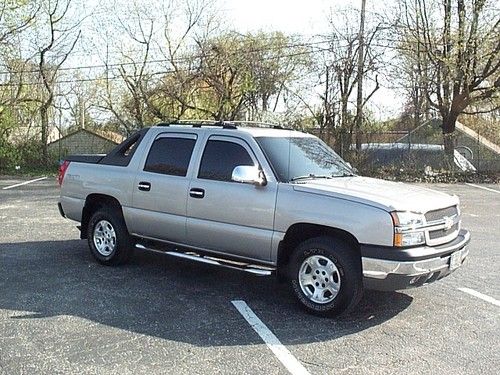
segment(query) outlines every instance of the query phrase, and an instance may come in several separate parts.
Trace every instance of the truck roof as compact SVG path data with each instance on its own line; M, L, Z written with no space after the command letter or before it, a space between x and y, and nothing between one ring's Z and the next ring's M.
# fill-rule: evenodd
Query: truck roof
M209 132L215 130L226 130L230 133L237 132L244 132L254 137L313 137L312 135L289 128L285 128L277 125L267 124L257 124L260 126L253 126L251 122L249 127L245 122L239 123L220 123L212 122L202 123L192 122L194 123L186 122L181 123L165 124L156 125L155 128L160 127L166 127L177 130L180 129L201 132Z

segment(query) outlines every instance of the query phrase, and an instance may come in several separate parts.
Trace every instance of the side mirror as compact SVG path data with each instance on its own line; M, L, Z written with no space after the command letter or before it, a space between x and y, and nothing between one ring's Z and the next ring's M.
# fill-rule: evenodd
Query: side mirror
M267 184L267 180L263 172L259 167L255 166L238 166L233 169L232 175L232 181L249 184L252 184L258 186L264 186Z

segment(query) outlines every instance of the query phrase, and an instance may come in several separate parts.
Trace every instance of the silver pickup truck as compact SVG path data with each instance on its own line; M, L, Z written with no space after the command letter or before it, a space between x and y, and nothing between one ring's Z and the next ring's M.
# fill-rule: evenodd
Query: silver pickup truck
M114 265L128 261L134 249L149 250L262 275L277 274L281 280L286 280L303 307L315 314L333 316L349 311L358 303L364 289L395 290L420 286L442 278L461 266L468 254L469 232L461 228L459 201L457 197L419 187L358 176L349 165L317 137L281 127L249 127L226 123L206 125L195 123L191 125L162 124L139 131L106 155L84 155L69 157L61 166L59 180L61 187L59 210L63 216L80 223L81 239L87 239L92 254L99 263Z

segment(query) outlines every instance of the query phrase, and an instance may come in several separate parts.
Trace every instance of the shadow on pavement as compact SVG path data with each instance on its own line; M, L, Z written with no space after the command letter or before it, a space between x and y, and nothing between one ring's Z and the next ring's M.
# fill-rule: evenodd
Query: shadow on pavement
M273 278L264 278L238 272L149 253L137 253L129 265L113 268L96 264L91 257L85 241L72 240L68 241L53 241L0 244L0 309L17 311L10 315L11 322L24 319L38 319L61 315L69 315L86 319L107 326L138 333L199 346L221 346L258 344L262 342L231 304L231 300L243 299L276 334L285 345L326 341L365 330L389 320L407 308L412 303L412 297L402 293L367 292L357 309L347 317L335 320L315 317L305 313L298 305L285 284L280 284Z

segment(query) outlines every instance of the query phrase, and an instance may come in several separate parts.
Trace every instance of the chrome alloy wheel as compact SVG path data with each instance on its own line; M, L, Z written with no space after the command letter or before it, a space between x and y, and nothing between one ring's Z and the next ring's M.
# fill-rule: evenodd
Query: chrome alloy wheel
M106 257L110 255L113 251L116 245L116 236L115 231L112 225L109 221L105 220L100 220L96 225L93 232L93 241L95 246L97 250L101 255Z
M341 283L339 271L333 261L326 257L321 255L313 255L304 260L299 270L298 280L302 291L310 301L320 304L325 304L334 300L340 289Z

